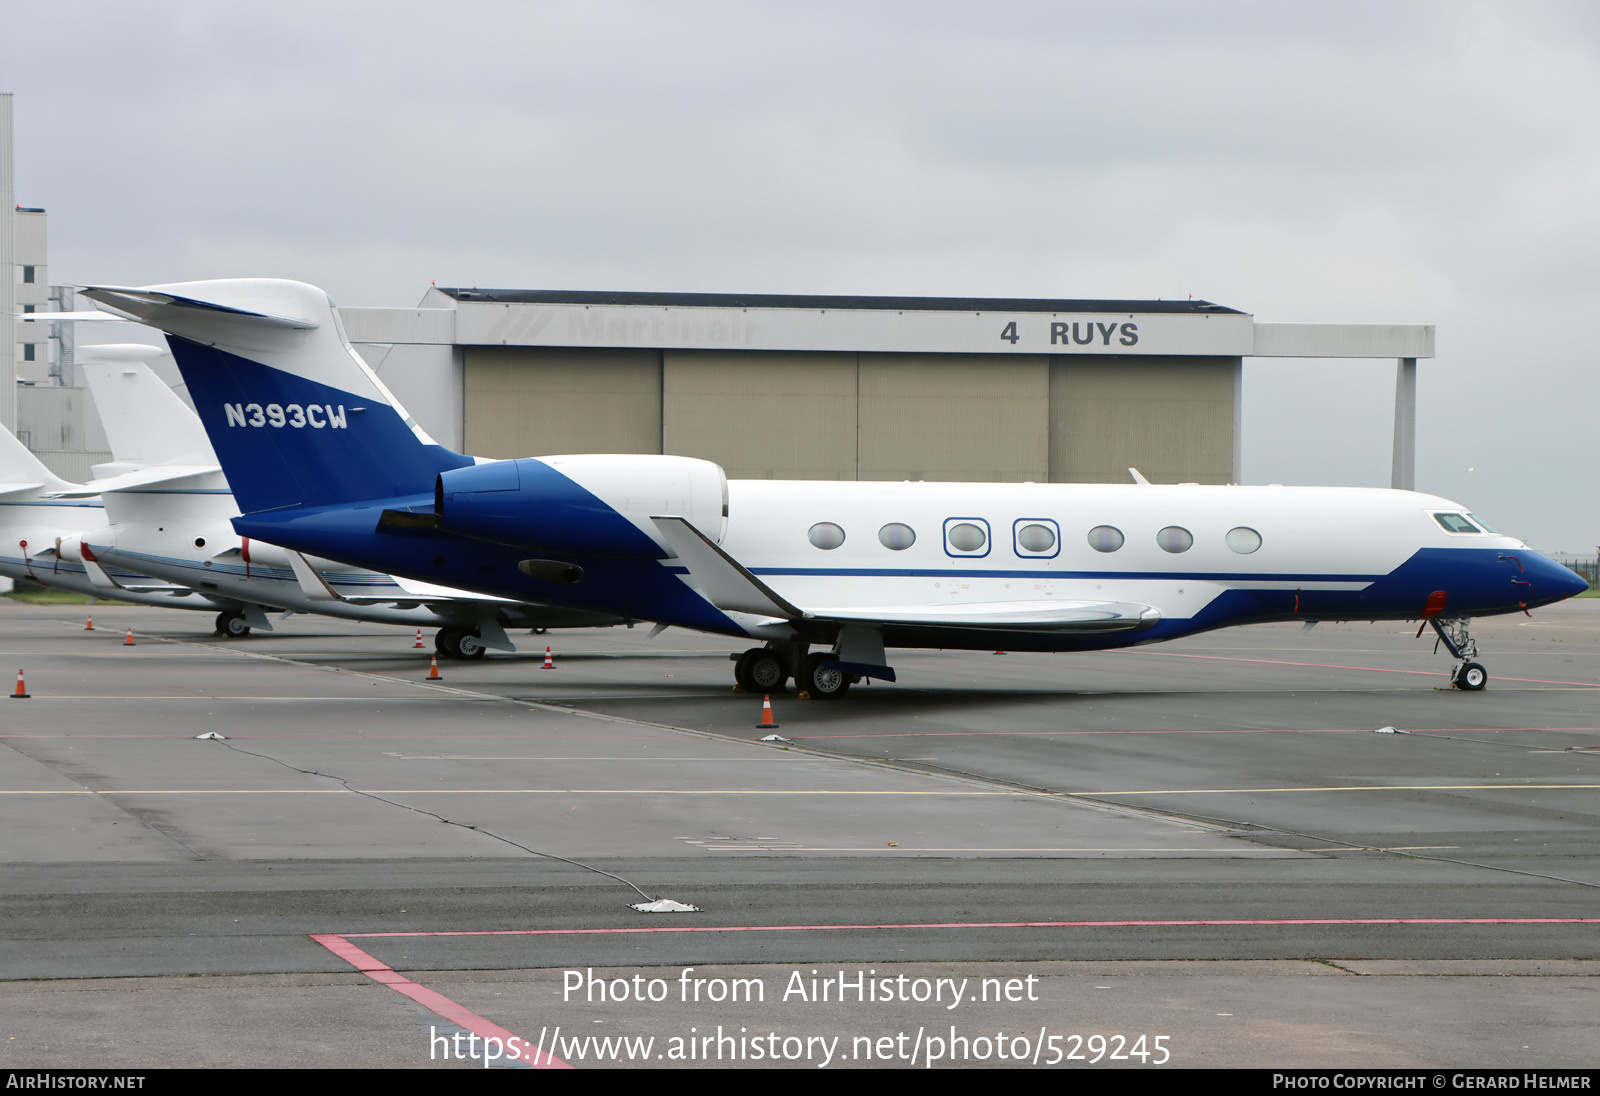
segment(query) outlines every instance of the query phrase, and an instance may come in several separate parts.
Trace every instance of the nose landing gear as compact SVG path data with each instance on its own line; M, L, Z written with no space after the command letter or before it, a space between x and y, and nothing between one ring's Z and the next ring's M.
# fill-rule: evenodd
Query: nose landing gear
M1428 621L1451 654L1457 661L1450 675L1451 687L1465 691L1480 691L1487 685L1488 676L1485 667L1476 661L1479 653L1476 644L1469 631L1470 618L1442 619L1435 616Z

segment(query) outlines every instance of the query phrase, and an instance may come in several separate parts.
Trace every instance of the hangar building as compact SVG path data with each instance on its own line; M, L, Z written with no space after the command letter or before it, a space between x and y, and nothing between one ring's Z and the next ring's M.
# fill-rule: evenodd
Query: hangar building
M1394 486L1410 486L1416 358L1434 355L1433 326L1259 323L1247 313L1211 302L870 297L502 290L431 288L417 308L340 308L348 335L387 384L440 442L476 456L511 457L578 452L669 453L713 460L735 478L1126 482L1131 465L1155 482L1239 482L1241 376L1245 357L1384 358L1398 360Z

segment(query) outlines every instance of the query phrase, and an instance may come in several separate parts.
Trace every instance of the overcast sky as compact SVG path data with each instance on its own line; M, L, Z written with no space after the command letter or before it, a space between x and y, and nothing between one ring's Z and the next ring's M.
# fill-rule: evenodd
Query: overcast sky
M50 210L52 282L141 284L222 276L285 276L323 285L340 304L414 305L429 283L489 287L1055 297L1206 298L1272 321L1436 323L1438 358L1419 364L1417 488L1453 497L1541 548L1591 552L1600 540L1596 430L1600 374L1600 4L1576 2L1098 3L815 3L534 2L0 3L0 90L15 93L18 202ZM1245 481L1388 486L1394 379L1393 363L1254 360L1245 365Z

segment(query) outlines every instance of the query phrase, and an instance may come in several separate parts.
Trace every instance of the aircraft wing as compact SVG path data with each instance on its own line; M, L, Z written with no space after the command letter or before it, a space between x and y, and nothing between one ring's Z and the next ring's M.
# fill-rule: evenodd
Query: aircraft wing
M522 604L511 599L438 585L396 575L391 577L404 592L420 599L431 601L453 601L460 600L478 602L495 602L507 604Z
M1160 620L1160 613L1151 606L1132 603L1064 600L945 604L834 609L820 607L809 612L812 618L839 622L1015 631L1063 632L1095 632L1128 630L1152 626Z
M651 519L698 588L718 609L777 619L864 624L1045 632L1100 632L1140 629L1159 623L1160 613L1155 607L1133 603L1076 600L905 605L874 607L820 607L805 610L784 599L720 548L683 517L656 516Z

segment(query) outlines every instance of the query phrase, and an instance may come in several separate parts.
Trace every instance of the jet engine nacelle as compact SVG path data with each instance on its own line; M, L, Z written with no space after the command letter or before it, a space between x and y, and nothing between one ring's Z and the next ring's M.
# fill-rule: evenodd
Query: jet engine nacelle
M727 480L719 465L694 458L648 455L573 455L486 462L441 473L436 483L435 514L439 530L474 538L561 555L658 558L672 554L659 542L652 516L683 516L709 537L721 542L727 518Z

